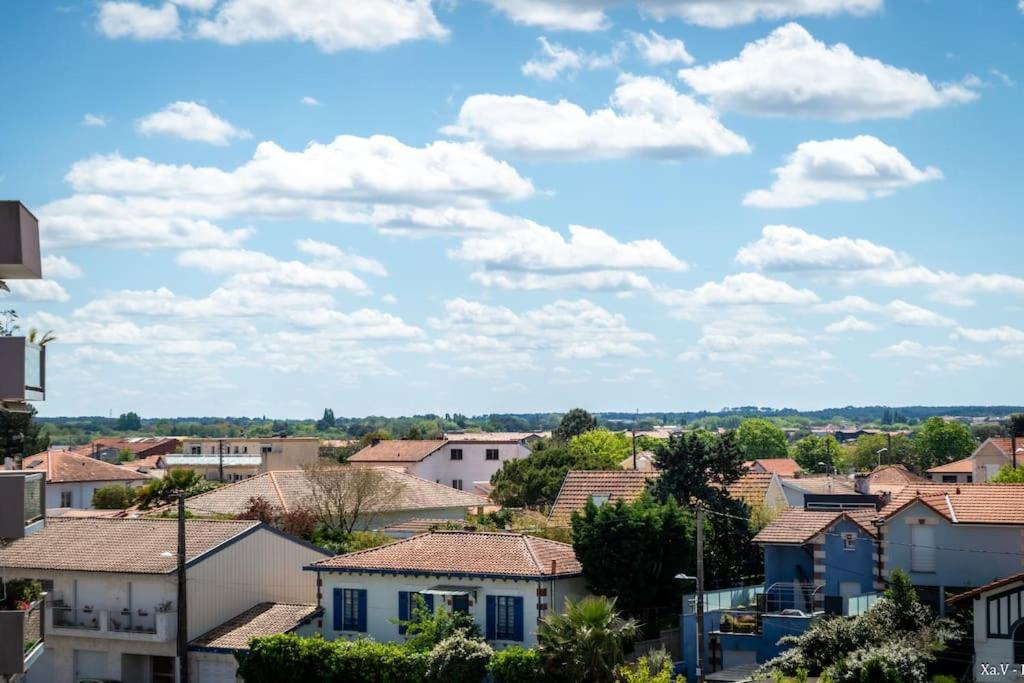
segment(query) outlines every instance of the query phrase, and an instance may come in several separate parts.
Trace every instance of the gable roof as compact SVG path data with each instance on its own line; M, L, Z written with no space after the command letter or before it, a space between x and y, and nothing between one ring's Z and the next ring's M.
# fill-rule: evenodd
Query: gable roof
M448 442L442 439L424 440L397 440L385 440L367 446L350 457L348 462L374 462L403 463L418 462L440 449Z
M763 459L756 459L745 463L748 467L757 470L757 466L768 472L773 472L785 477L793 477L801 470L797 462L791 458L765 458Z
M749 504L763 505L768 491L777 474L770 472L760 472L748 470L736 481L725 487L731 497L740 499Z
M288 633L314 618L321 610L314 604L292 604L266 602L258 604L200 636L189 643L189 649L193 651L226 653L240 651L248 651L251 638Z
M854 485L849 480L842 476L814 475L815 476L791 477L781 477L781 483L797 488L805 493L818 494L840 494L847 495L857 493Z
M959 594L947 599L947 604L954 604L960 601L970 598L979 597L983 594L999 588L1019 582L1024 581L1024 573L1017 573L978 587L966 592Z
M782 512L779 516L760 531L752 540L757 543L768 544L796 544L801 545L809 541L844 518L848 519L872 536L877 536L877 529L871 524L871 520L877 518L878 514L874 509L855 509L842 511L822 510L808 510L800 508L791 508Z
M582 570L571 545L518 533L454 531L433 531L383 546L338 556L313 563L307 568L317 571L350 571L395 574L462 575L480 577L536 579L577 576Z
M640 470L597 470L593 471L569 471L563 481L561 488L549 514L549 524L568 525L573 512L583 510L591 496L596 493L607 494L611 503L621 499L627 503L637 499L645 487L647 481L657 476L657 472Z
M1002 453L1008 457L1012 456L1013 450L1013 445L1011 437L990 437L983 442L979 448L987 443L990 443L998 448ZM1019 449L1024 447L1024 436L1018 436L1016 439L1016 447Z
M930 474L971 474L973 471L973 457L966 458L931 468L926 471Z
M902 464L891 464L876 467L867 475L872 484L899 484L926 483L930 480L913 473Z
M288 512L309 505L310 482L303 470L280 470L265 473L186 499L186 509L199 515L223 514L236 515L248 509L250 498L261 497L276 507ZM374 472L379 472L387 484L398 488L397 492L384 508L376 512L485 506L491 503L487 498L389 468L374 468ZM356 468L339 466L338 471L344 474Z
M67 451L49 450L24 458L22 467L27 470L46 472L46 483L53 484L79 482L112 482L149 481L150 477L131 470L80 454Z
M0 568L33 569L151 574L167 574L176 571L177 521L173 519L89 518L70 519L53 518L39 531L0 548ZM223 545L264 526L256 521L186 520L186 560L192 562Z
M899 514L917 502L921 502L949 521L956 524L993 524L1024 525L1024 484L934 484L930 485L909 486L891 499L881 512L884 517L889 518Z
M90 455L96 450L104 450L114 448L118 450L129 450L135 455L152 451L156 454L172 453L178 447L179 439L171 437L130 437L126 438L101 438L95 439L89 444L81 446L76 449L79 454Z
M518 443L530 439L542 438L539 432L468 432L452 433L446 432L443 439L453 443Z

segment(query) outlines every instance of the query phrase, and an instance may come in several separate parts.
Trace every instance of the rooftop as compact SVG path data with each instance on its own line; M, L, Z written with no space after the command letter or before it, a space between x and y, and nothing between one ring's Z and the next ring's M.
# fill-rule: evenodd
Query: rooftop
M258 604L219 626L193 640L189 645L189 649L203 651L247 651L252 638L288 633L314 618L320 611L315 604L291 604L266 602Z
M773 480L777 475L771 472L761 472L747 471L735 482L725 487L731 497L740 499L749 504L764 504L767 492Z
M540 438L543 434L539 432L472 432L454 433L446 432L443 438L449 442L482 443L517 443L521 441L535 437Z
M863 509L839 511L806 510L801 508L789 508L782 512L779 516L760 531L754 538L754 542L768 544L795 544L800 545L806 543L844 518L849 519L873 536L877 535L877 531L870 521L879 515L874 509Z
M558 495L549 513L549 523L562 525L569 524L573 512L583 510L590 497L595 494L609 495L609 502L620 500L629 502L639 497L649 479L656 477L657 473L651 471L615 470L599 470L595 471L568 471Z
M234 467L259 466L263 463L260 455L213 455L175 454L162 456L162 460L165 465L182 467L191 466L218 466L222 464L226 467Z
M338 556L314 563L310 568L319 571L358 571L439 575L460 574L481 577L506 577L530 579L579 575L582 570L571 545L517 533L453 531L435 531L379 547Z
M153 519L97 518L71 519L53 518L39 531L0 548L0 568L62 570L69 571L163 574L172 573L176 569L177 521L173 519ZM236 537L260 526L257 521L231 521L187 520L186 525L186 557L188 561L194 560Z
M814 475L816 476L792 477L782 477L782 482L787 485L792 485L806 493L817 494L857 494L854 484L846 476L824 475Z
M384 527L381 531L386 534L397 534L410 535L426 533L432 530L453 528L458 527L464 530L473 530L472 525L463 520L419 518L416 518L395 523Z
M926 471L930 474L971 474L973 471L973 461L972 457L966 458L931 468Z
M908 487L898 495L894 495L892 499L882 512L887 517L897 514L918 500L951 522L958 524L995 524L1024 525L1024 484L947 484L915 487Z
M763 469L764 471L776 473L785 477L793 477L801 470L796 461L790 458L763 458L745 462L746 466L755 469Z
M46 472L46 482L52 484L78 482L112 482L149 481L150 478L143 474L84 455L67 451L51 451L42 452L23 459L23 469Z
M349 458L349 462L383 462L400 463L417 462L443 447L448 441L440 439L432 440L384 440L366 447L356 453Z
M279 470L265 473L186 499L186 508L195 514L205 515L220 514L238 514L248 509L250 498L261 497L276 507L287 512L309 505L310 483L304 470ZM389 468L375 468L374 472L379 472L386 483L396 489L396 493L381 510L386 511L439 509L457 507L475 507L489 505L488 499L478 495L456 489ZM344 476L357 468L338 466L337 471Z

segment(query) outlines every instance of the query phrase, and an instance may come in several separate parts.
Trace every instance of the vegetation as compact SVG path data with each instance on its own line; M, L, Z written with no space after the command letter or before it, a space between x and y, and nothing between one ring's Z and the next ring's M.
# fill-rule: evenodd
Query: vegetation
M109 485L94 490L92 498L92 506L97 509L107 510L120 509L125 509L133 505L136 498L136 494L135 490L128 486L120 485Z
M928 418L915 437L915 446L917 453L917 465L922 471L969 456L977 445L970 430L958 422L944 420L939 417Z
M641 658L635 665L619 667L618 676L622 683L685 683L685 679L682 675L672 676L672 666L670 662L666 662L659 668L652 667L647 658Z
M887 435L883 434L862 435L850 446L845 447L843 458L843 467L864 471L873 469L879 464L893 464L914 465L916 457L913 441L901 434ZM878 453L886 448L886 452Z
M646 493L637 501L627 504L621 500L598 507L589 501L582 514L574 514L572 520L572 543L589 588L594 593L613 598L625 613L642 620L652 630L657 628L659 607L673 610L679 604L683 586L674 576L682 572L693 574L696 568L694 521L692 514L681 509L672 496L661 504Z
M41 598L43 593L42 583L38 580L32 579L12 579L0 584L0 596L4 596L0 600L0 609L7 610L28 610L32 603Z
M215 489L220 485L205 479L194 470L186 469L175 469L167 472L163 478L154 480L150 483L136 490L137 498L141 510L168 504L176 500L179 495L183 494L189 497Z
M142 422L140 416L134 412L120 414L117 421L117 429L121 431L137 431L142 429Z
M540 683L543 679L543 673L542 662L538 650L513 646L494 652L488 670L494 683Z
M1010 464L1002 467L996 475L989 480L990 483L1003 484L1020 484L1024 483L1024 467L1019 466L1015 468Z
M564 443L569 441L575 437L597 428L598 424L596 418L584 409L578 408L572 409L562 417L557 427L553 431L552 435L555 440Z
M928 680L927 665L934 660L934 653L944 648L947 643L961 635L959 629L946 619L938 619L927 606L920 603L907 575L897 569L892 575L885 596L863 614L853 618L835 617L815 620L807 631L798 636L786 636L779 643L793 646L761 668L761 675L795 676L801 672L815 676L826 676L837 683L858 683L865 681L884 683L924 683Z
M803 471L809 473L823 473L827 471L837 471L841 461L842 448L833 435L822 437L815 435L810 435L795 442L790 450L790 455L798 464Z
M568 470L593 470L618 469L622 458L603 449L590 450L585 447L595 442L585 439L576 441L573 447L544 440L535 444L533 452L526 458L504 461L501 468L490 478L493 488L491 497L498 504L508 507L525 507L533 509L543 509L553 504Z
M548 614L540 623L537 634L538 648L548 680L569 683L613 683L616 672L623 663L625 649L636 637L638 630L637 622L623 618L616 610L615 600L602 597L589 596L577 601L567 598L563 614Z
M323 462L304 468L309 484L309 507L320 526L326 530L348 534L353 532L357 524L369 525L380 511L401 493L402 486L380 469L343 466L328 462Z
M580 459L593 458L606 462L614 462L617 469L620 464L632 451L632 441L626 434L619 432L611 432L606 429L595 429L572 437L568 442L567 449L572 456Z
M759 418L750 418L742 421L737 430L737 437L740 449L748 460L764 458L783 458L788 457L788 442L784 432L775 424L767 419Z

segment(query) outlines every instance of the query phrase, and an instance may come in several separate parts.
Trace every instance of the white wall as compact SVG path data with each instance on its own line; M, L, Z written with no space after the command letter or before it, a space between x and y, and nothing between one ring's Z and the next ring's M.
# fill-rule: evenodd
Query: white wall
M580 597L586 593L582 579L561 579L556 581L477 579L465 579L437 577L352 574L321 572L322 588L322 602L325 612L322 622L322 633L326 639L369 637L381 642L401 642L406 637L399 634L398 626L390 620L398 618L398 595L400 591L417 592L440 585L476 588L476 598L470 608L470 612L482 633L486 633L486 595L519 596L523 598L524 642L492 641L491 645L499 648L513 644L522 644L525 648L536 645L538 587L546 588L553 601L549 604L560 612L566 595ZM367 633L334 631L333 592L335 588L367 589ZM436 596L435 609L441 605L441 596Z
M64 507L61 503L61 493L70 492L72 497L71 505L66 507L88 509L92 509L92 496L96 489L112 485L129 485L134 488L148 483L141 480L131 481L102 481L92 482L46 483L46 508L53 508Z
M451 486L454 479L461 479L463 483L463 490L472 491L474 482L487 482L505 461L527 457L530 453L530 449L519 443L464 443L448 443L436 452L428 456L419 462L410 464L408 468L411 473L419 477ZM451 460L451 449L462 449L463 455L462 460ZM497 449L499 460L486 460L487 449Z

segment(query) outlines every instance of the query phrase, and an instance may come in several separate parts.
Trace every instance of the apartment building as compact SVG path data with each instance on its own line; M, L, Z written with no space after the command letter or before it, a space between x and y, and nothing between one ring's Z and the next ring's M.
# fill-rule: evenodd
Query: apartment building
M270 471L295 470L316 463L319 458L319 439L315 437L242 437L238 438L190 438L182 440L181 454L164 455L159 462L164 469L192 469L209 479L220 480L222 471L224 481L233 482Z

